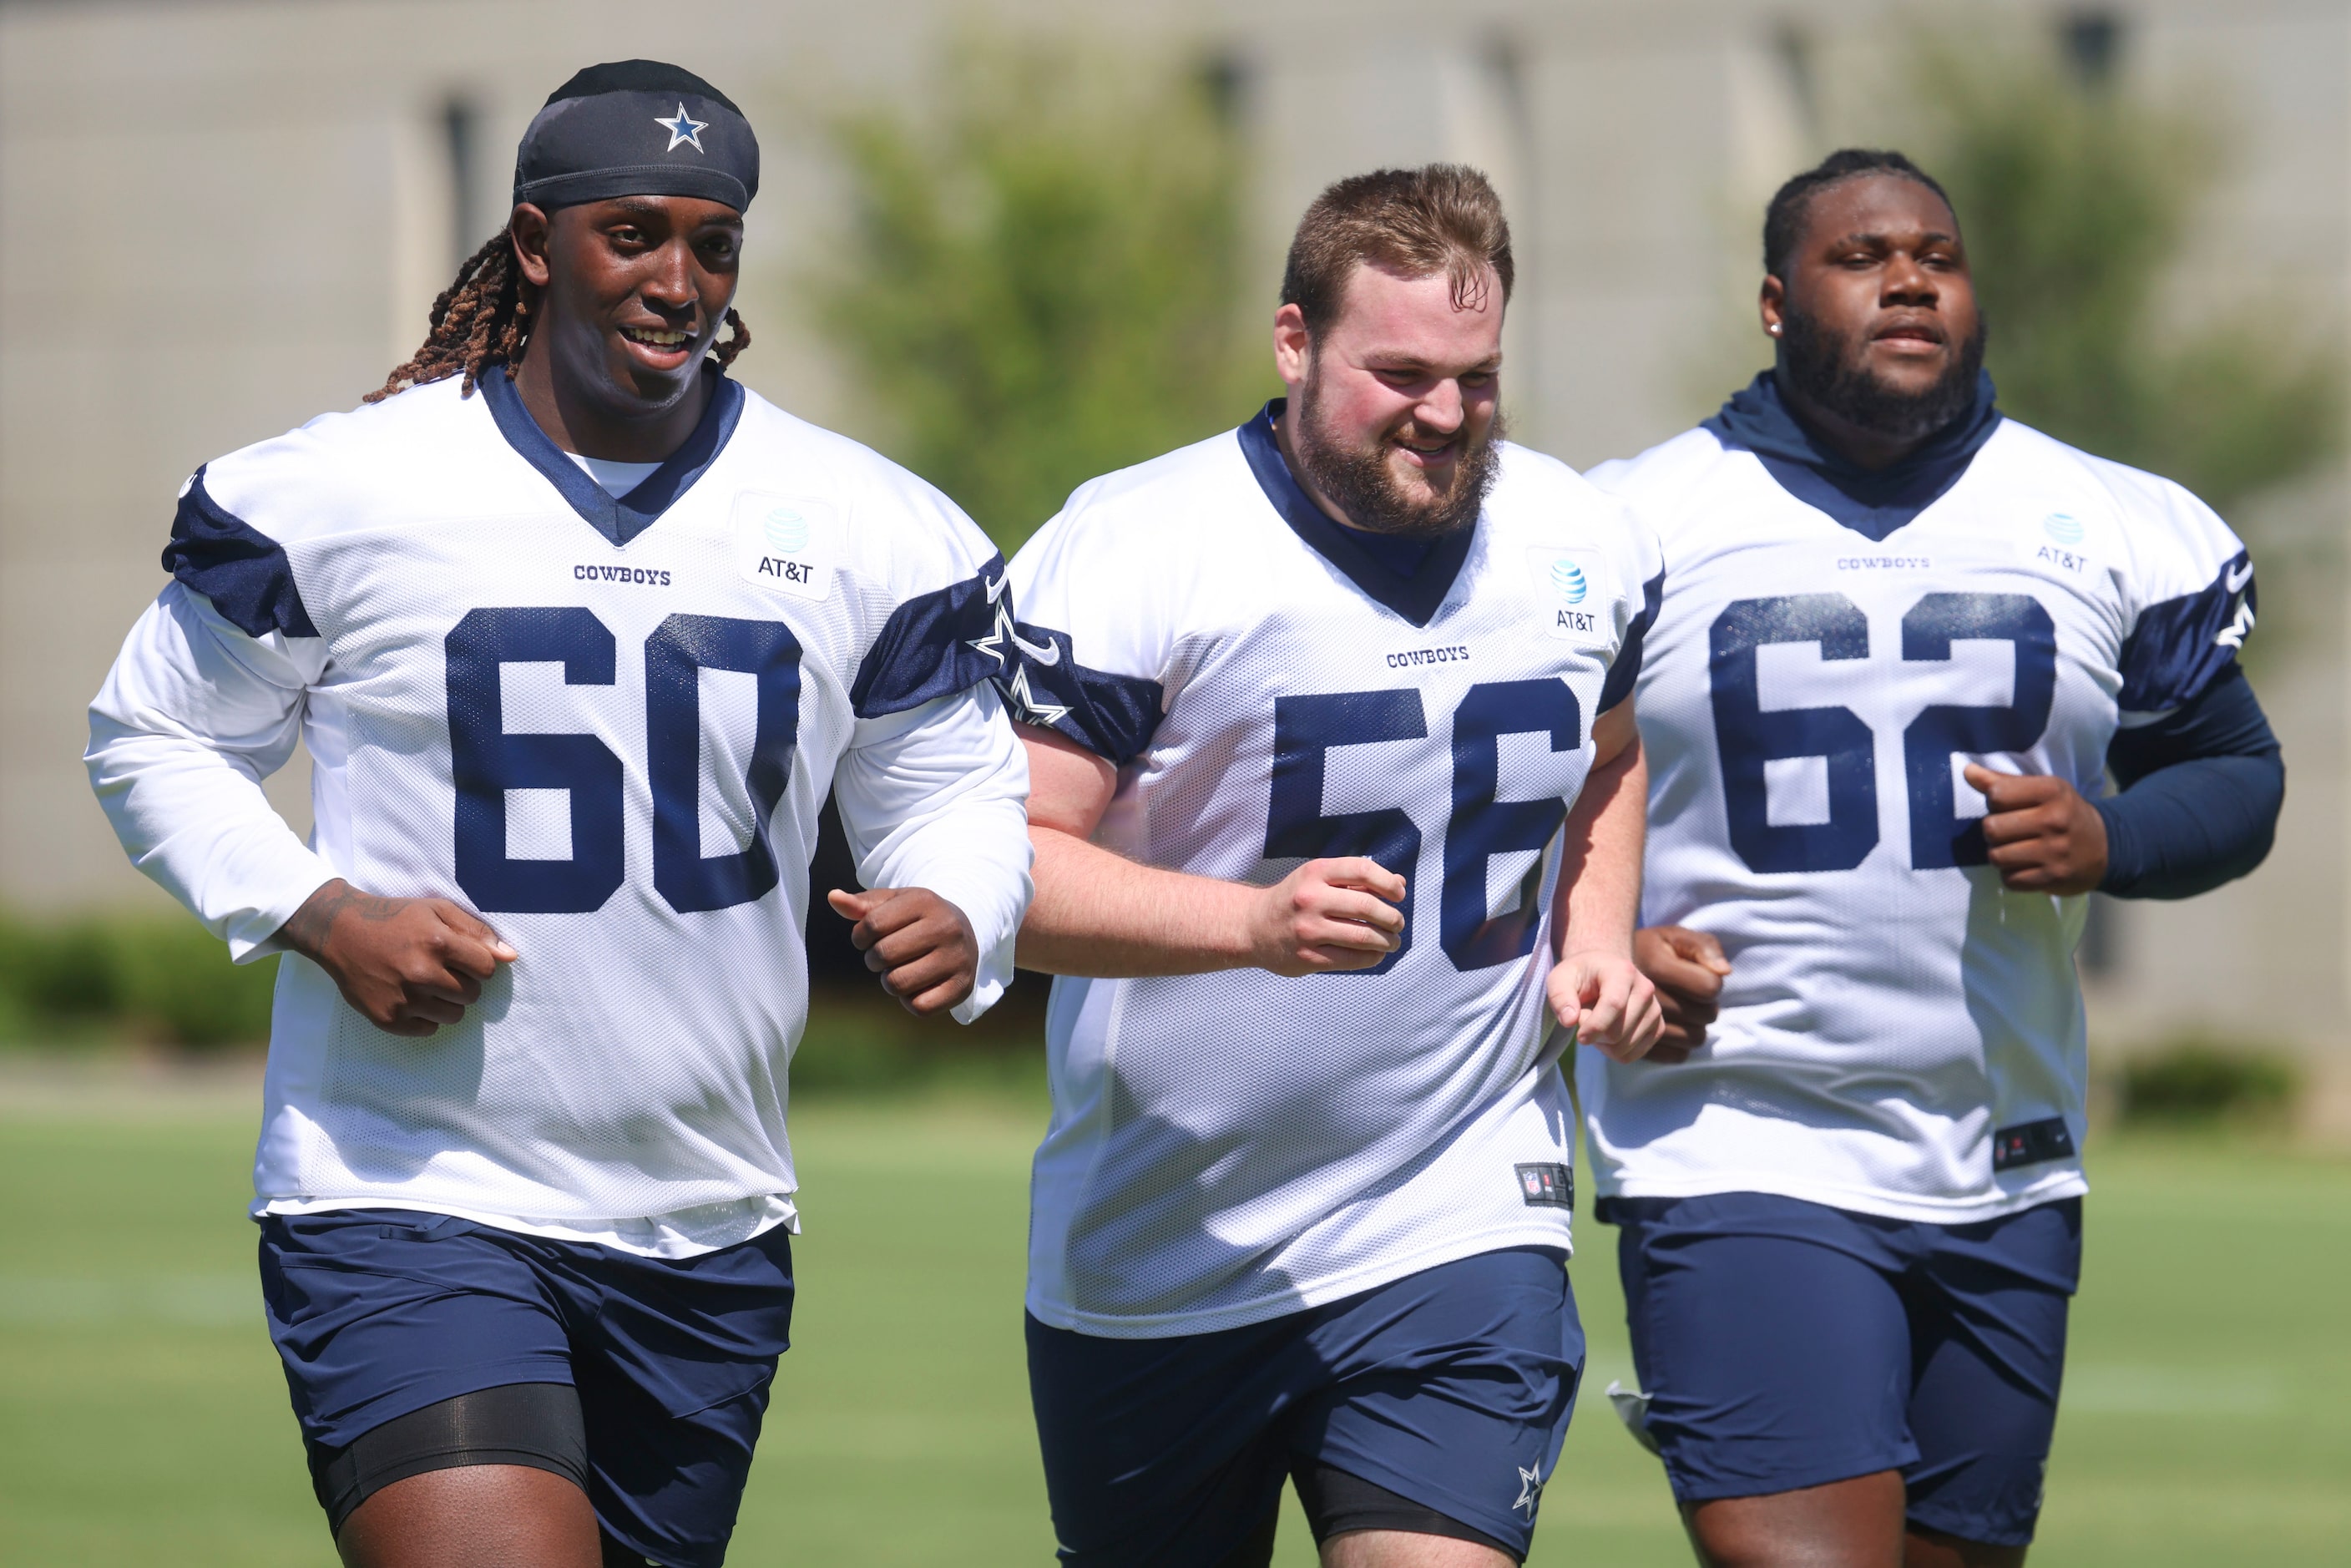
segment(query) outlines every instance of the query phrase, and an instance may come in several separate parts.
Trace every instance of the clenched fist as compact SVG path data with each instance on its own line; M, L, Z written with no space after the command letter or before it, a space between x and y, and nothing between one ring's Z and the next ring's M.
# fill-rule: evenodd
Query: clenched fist
M882 986L913 1014L927 1016L954 1008L968 998L975 988L978 956L976 935L962 910L926 888L883 889L853 894L836 889L827 894L831 908L853 924L852 941L864 955L867 967L881 977Z
M2071 895L2093 892L2102 881L2107 866L2108 844L2103 816L2069 782L2054 777L2010 775L1970 764L1964 772L1967 782L1986 797L1989 810L1981 823L1991 863L2000 871L2004 886L2014 891Z
M282 945L319 965L334 980L347 1002L379 1029L396 1035L420 1038L461 1019L465 1008L480 998L482 982L519 956L487 924L447 899L386 897L362 893L338 878L315 892L277 933Z
M1655 987L1628 956L1600 951L1564 953L1550 971L1546 993L1562 1030L1580 1044L1593 1046L1620 1062L1635 1061L1652 1050L1663 1023Z
M1259 894L1251 908L1248 934L1253 966L1289 977L1370 968L1399 947L1405 921L1401 904L1406 894L1406 879L1364 856L1311 860Z
M1657 988L1663 1019L1662 1036L1647 1059L1661 1063L1680 1063L1705 1040L1707 1028L1717 1019L1724 981L1731 970L1719 940L1711 934L1677 926L1661 926L1636 931L1634 945L1635 960Z

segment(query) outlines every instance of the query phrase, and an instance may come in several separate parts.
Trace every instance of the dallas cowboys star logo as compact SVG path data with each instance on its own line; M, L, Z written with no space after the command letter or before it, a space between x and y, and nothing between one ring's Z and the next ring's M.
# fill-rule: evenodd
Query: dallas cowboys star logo
M1524 1508L1529 1511L1530 1519L1533 1517L1543 1486L1540 1469L1517 1467L1517 1473L1521 1484L1521 1491L1512 1509Z
M1017 707L1022 721L1050 727L1068 714L1068 706L1039 701L1029 685L1027 666L1023 665L1017 670L1006 695Z
M2250 600L2240 601L2231 623L2216 635L2215 644L2241 650L2245 636L2254 628L2255 617Z
M709 122L695 120L690 116L680 100L674 118L654 117L653 123L670 131L670 139L664 152L671 151L682 143L689 144L699 153L705 152L697 135Z
M989 600L996 609L991 631L982 638L967 641L967 645L995 660L999 667L1005 664L1007 644L1046 668L1057 665L1061 657L1060 646L1050 639L1042 645L1030 643L1019 637L1015 627L1011 601L1001 597L1006 579L1000 577L995 583L987 585Z

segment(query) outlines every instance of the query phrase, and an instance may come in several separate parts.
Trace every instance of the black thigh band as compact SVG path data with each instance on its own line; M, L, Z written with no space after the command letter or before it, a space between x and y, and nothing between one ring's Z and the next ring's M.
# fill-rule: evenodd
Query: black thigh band
M491 1387L455 1396L385 1422L340 1448L308 1444L308 1460L317 1498L338 1535L350 1513L375 1492L397 1481L429 1471L481 1465L523 1466L556 1473L586 1489L587 1443L580 1406L574 1386L567 1384L525 1383Z
M1489 1547L1520 1563L1520 1554L1505 1543L1461 1521L1364 1479L1320 1461L1306 1461L1294 1469L1292 1479L1318 1547L1332 1537L1351 1531L1372 1530L1393 1531L1463 1540Z

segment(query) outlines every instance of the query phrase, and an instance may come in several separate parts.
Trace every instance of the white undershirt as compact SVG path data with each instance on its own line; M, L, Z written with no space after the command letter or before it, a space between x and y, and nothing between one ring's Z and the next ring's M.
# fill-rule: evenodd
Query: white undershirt
M628 494L662 466L661 462L633 463L595 458L574 453L565 454L612 497L618 498Z

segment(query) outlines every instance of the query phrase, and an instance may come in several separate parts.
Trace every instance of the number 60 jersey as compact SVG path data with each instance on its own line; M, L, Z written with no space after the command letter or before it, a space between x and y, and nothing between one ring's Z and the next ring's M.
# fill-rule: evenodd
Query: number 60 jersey
M1686 1063L1619 1066L1585 1052L1579 1081L1603 1195L1656 1197L1756 1190L1909 1221L1972 1222L2083 1191L2085 1024L2072 956L2086 900L2006 891L1985 855L1981 798L1959 777L1967 764L2062 779L2096 797L2116 727L2151 722L2198 695L2233 657L2252 621L2251 561L2221 520L2176 484L2077 452L2013 421L2001 422L1949 487L1907 522L1876 538L1790 493L1755 454L1703 427L1593 475L1661 535L1669 582L1636 694L1652 780L1643 920L1713 932L1735 966L1707 1045Z
M330 877L378 895L442 895L478 912L518 950L460 1023L414 1040L374 1030L316 965L289 956L279 974L256 1188L269 1212L381 1206L454 1213L522 1230L673 1255L728 1244L792 1217L785 1072L805 1018L807 872L821 802L832 789L867 885L927 886L967 914L983 954L969 1017L1001 992L1027 894L1026 764L986 677L1003 569L982 535L935 491L863 448L796 420L716 373L706 413L684 448L618 499L549 442L497 368L470 398L446 379L251 447L202 468L184 489L166 559L178 579L140 622L92 711L91 777L131 857L246 957ZM314 835L307 846L269 809L256 780L286 761L298 731L313 757Z

